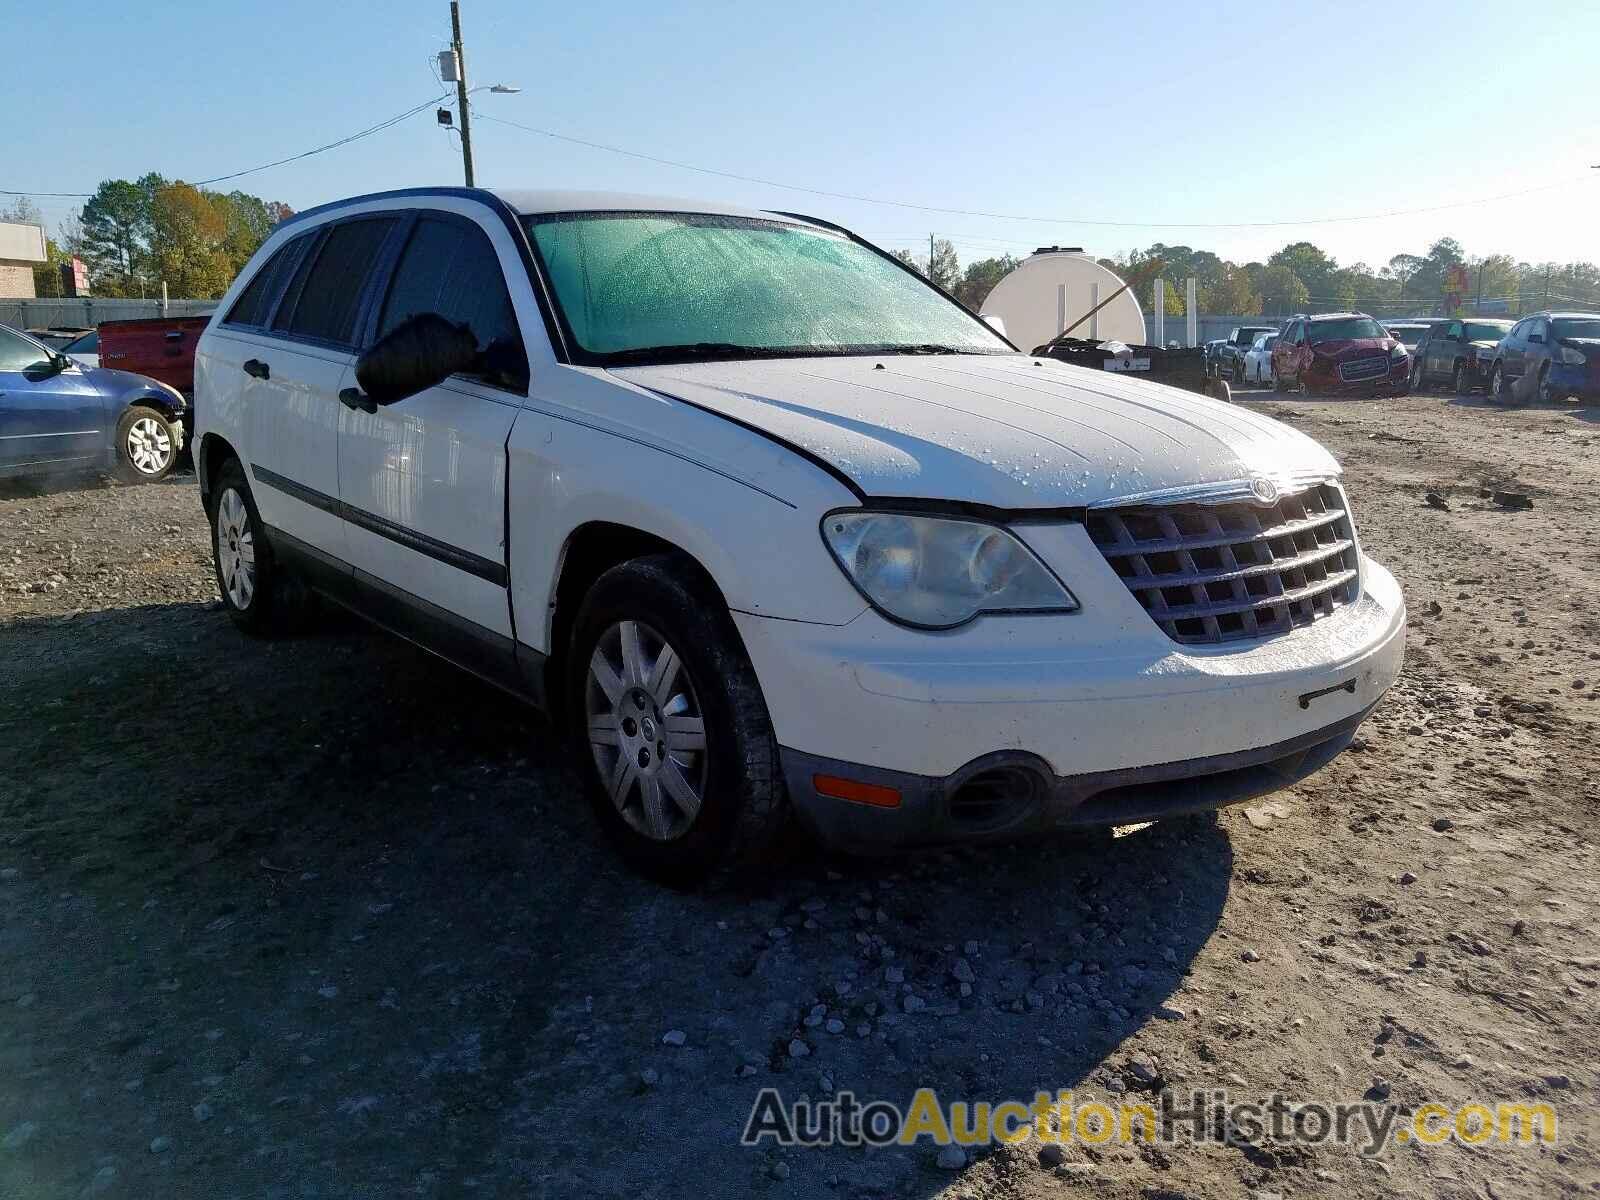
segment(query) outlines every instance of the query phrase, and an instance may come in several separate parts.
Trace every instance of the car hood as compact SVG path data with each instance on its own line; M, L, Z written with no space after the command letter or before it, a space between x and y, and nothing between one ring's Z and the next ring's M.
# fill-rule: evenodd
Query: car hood
M1499 344L1498 340L1479 339L1469 342L1468 346L1476 351L1483 352L1494 350Z
M1600 346L1600 337L1564 337L1557 339L1558 344L1585 351L1590 351Z
M1339 474L1338 464L1326 450L1299 432L1259 414L1189 392L1097 370L1023 356L846 357L682 364L615 369L617 377L752 426L821 460L869 496L951 500L1011 509L1073 507L1115 502L1204 485L1239 483L1261 475L1284 487Z
M172 392L171 388L147 377L131 372L112 368L96 367L84 367L83 373L102 395L113 397L137 390L147 391L153 388L166 392Z

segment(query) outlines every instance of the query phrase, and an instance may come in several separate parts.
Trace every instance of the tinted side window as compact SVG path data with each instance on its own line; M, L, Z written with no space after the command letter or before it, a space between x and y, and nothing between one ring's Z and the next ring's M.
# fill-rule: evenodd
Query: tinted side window
M257 327L265 325L283 273L296 257L303 244L303 238L292 240L279 249L256 273L234 304L224 321L226 325Z
M351 346L362 289L387 235L396 223L396 217L356 219L332 227L319 249L302 262L273 322L273 328L343 346Z
M471 376L491 385L525 392L529 376L525 350L496 253L487 236L476 226L424 216L419 219L399 260L380 318L378 333L380 337L410 316L431 312L468 327L477 340L481 361Z

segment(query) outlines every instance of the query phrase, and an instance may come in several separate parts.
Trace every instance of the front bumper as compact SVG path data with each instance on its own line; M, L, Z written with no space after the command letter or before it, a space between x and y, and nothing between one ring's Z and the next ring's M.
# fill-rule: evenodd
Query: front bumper
M901 629L870 611L845 626L824 626L735 614L771 713L793 802L806 822L826 839L852 846L927 844L1078 823L1116 823L1235 802L1299 779L1335 755L1397 677L1403 659L1405 611L1398 584L1382 566L1363 558L1360 599L1310 626L1241 647L1188 647L1168 639L1111 571L1064 573L1084 607L1075 614L983 618L962 629L936 634ZM1054 568L1097 554L1079 525L1030 528L1024 538ZM898 808L874 807L819 795L813 781L819 773L899 789ZM975 781L995 795L992 820L958 811Z
M1337 365L1321 366L1317 370L1307 372L1305 382L1310 390L1318 394L1370 397L1393 397L1409 393L1412 360L1408 357L1392 365L1387 375L1368 380L1346 382L1339 377Z

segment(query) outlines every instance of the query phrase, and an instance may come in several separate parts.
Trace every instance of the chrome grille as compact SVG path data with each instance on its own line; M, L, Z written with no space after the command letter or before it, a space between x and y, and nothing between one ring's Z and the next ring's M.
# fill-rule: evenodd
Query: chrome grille
M1343 493L1337 485L1324 482L1264 506L1249 501L1214 504L1185 503L1088 510L1087 532L1115 571L1168 635L1183 644L1210 644L1282 634L1312 622L1355 600L1359 587L1355 540Z
M1345 382L1356 382L1380 378L1387 374L1390 360L1386 357L1370 357L1340 363L1338 369L1341 380Z

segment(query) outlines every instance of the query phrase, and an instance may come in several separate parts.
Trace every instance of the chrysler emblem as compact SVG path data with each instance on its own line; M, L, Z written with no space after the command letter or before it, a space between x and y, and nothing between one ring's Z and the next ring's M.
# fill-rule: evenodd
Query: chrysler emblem
M1279 496L1279 489L1273 481L1265 477L1257 476L1250 480L1250 491L1253 498L1261 504L1268 505L1275 503Z

